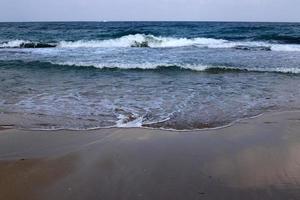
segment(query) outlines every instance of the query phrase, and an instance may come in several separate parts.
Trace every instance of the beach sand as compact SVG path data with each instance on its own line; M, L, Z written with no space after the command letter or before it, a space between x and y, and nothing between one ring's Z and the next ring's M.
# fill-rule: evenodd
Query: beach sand
M283 112L281 113L269 113L259 117L240 121L229 127L212 130L181 132L144 129L140 128L124 129L104 129L89 131L29 131L1 128L0 133L0 200L66 200L136 200L140 199L149 200L195 200L199 199L216 200L293 200L300 199L300 112Z

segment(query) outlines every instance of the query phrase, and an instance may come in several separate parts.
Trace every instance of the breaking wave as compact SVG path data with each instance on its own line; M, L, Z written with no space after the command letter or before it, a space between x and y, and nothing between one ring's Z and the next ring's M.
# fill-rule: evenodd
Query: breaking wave
M89 40L67 41L62 41L55 43L47 43L35 42L20 40L14 40L2 43L0 43L0 48L65 48L111 48L134 47L166 48L178 47L193 46L201 48L231 48L241 50L252 50L275 51L300 51L300 44L281 44L271 43L259 41L231 41L222 39L206 38L202 37L194 38L185 38L163 37L151 35L141 34L136 34L134 35L128 35L120 37L115 39L101 40Z
M112 39L100 41L101 40L81 41L69 42L63 41L59 43L58 47L67 48L84 48L121 47L140 47L163 48L181 47L190 46L194 46L202 48L231 48L243 50L263 50L270 51L268 50L277 51L300 51L300 45L284 44L274 44L263 42L250 42L245 41L235 42L222 39L206 38L198 37L200 38L184 38L162 37L157 37L152 35L136 34L134 35L129 35L121 37L116 39Z
M2 43L0 44L0 48L53 48L57 46L57 44L51 43L34 42L22 40L13 40L8 42Z
M152 35L138 34L133 35L129 35L125 36L115 39L110 39L101 41L97 40L91 41L86 41L64 42L66 41L60 42L59 47L71 48L86 47L138 47L138 44L147 44L148 47L157 48L177 47L190 46L202 45L203 46L212 47L228 43L226 40L219 39L205 38L194 38L190 39L186 38L161 37L157 37Z

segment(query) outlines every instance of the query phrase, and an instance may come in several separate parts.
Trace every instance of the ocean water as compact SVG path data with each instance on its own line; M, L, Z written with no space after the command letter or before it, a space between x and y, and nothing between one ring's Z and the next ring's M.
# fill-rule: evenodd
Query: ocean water
M237 120L270 111L293 110L300 109L300 23L238 23L210 22L64 22L56 23L0 23L0 123L26 129L89 129L107 127L146 127L185 130L217 127L229 124Z

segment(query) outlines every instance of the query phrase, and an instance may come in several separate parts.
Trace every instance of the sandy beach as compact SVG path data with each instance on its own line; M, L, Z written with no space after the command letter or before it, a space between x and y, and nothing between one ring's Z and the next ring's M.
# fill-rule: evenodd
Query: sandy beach
M219 200L275 200L300 199L300 112L284 112L282 113L269 113L259 117L240 121L229 127L212 130L181 132L141 129L104 129L89 131L31 131L8 129L4 127L0 129L0 200L45 200L49 199L76 200L133 200L137 199L154 200L194 200L198 199Z

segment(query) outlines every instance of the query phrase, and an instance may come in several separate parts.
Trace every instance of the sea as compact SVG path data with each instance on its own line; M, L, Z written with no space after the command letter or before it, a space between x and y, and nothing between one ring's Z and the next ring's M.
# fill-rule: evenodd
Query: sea
M29 23L0 23L0 125L9 125L17 128L28 129L54 130L59 129L81 130L116 127L139 127L176 130L188 130L214 128L225 126L242 119L256 116L268 112L287 111L300 109L300 23L208 22L33 22Z

